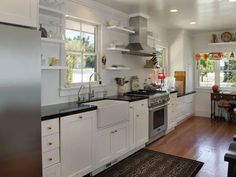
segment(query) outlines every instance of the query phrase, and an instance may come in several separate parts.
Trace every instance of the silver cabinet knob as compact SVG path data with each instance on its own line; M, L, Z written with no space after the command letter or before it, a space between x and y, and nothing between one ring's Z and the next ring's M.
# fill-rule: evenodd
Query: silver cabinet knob
M51 161L54 159L50 158L47 160Z
M83 119L83 117L81 116L78 117L81 119Z
M51 142L49 142L48 145L50 146L54 143Z
M48 127L48 130L51 130L52 128L53 127Z

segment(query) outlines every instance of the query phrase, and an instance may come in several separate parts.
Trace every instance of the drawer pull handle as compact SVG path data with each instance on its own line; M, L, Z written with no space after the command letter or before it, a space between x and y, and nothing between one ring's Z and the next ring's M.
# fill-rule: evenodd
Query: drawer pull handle
M50 158L47 160L51 161L54 159Z
M144 106L144 104L140 104L143 106Z
M116 130L114 131L110 132L113 134L119 132Z
M83 119L83 117L81 116L78 117L81 119Z
M52 130L52 127L48 127L48 130Z
M49 142L48 145L50 146L54 143L51 142Z
M139 115L136 116L139 117Z
M134 107L130 106L131 109Z

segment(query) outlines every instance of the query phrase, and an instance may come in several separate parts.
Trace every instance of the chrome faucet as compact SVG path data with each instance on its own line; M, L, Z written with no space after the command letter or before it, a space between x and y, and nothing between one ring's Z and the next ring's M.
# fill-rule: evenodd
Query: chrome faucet
M85 86L83 85L81 85L79 89L77 94L78 98L78 103L82 102L81 101L80 93L83 88L84 90Z
M94 91L95 90L91 91L91 82L92 76L96 76L94 75L98 76L99 80L99 84L101 84L101 77L99 73L95 72L91 74L89 78L89 92L88 96L89 102L94 96Z

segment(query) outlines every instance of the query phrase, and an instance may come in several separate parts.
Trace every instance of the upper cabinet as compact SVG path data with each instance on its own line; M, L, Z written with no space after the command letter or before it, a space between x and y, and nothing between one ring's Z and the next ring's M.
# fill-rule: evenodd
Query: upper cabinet
M0 22L8 23L25 26L33 27L37 27L38 17L38 0L22 0L18 1L14 0L1 0L0 11Z

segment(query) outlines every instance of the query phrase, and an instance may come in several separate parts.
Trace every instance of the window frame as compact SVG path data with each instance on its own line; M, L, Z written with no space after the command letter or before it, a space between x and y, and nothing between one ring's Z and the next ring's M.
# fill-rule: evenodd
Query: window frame
M215 80L214 84L218 85L218 86L224 90L235 90L236 88L236 87L224 87L220 85L220 71L221 73L220 62L222 60L214 60L215 62L215 71L214 69L215 76ZM197 67L197 63L195 59L194 58L195 62L195 74L196 78L195 76L196 84L195 82L196 87L194 88L199 89L211 89L211 86L207 87L209 86L200 86L200 73L198 68ZM210 52L206 52L204 53L209 53ZM201 52L203 53L205 52ZM224 53L226 53L225 51Z
M98 23L82 19L72 16L67 15L65 18L65 22L67 20L69 20L80 23L80 26L82 26L82 24L86 24L90 25L95 26L95 42L94 40L95 46L95 51L93 52L74 51L67 51L64 44L63 48L62 46L62 51L64 58L63 62L64 62L66 66L66 57L67 53L74 53L77 55L81 55L82 59L82 63L83 62L86 55L89 55L96 56L95 72L99 73L100 75L100 68L99 61L101 49L101 45L102 29L102 25ZM68 86L67 83L66 73L67 69L61 72L61 89L69 89L78 88L82 85L86 87L89 85L89 82L83 82L75 83L71 83L71 86ZM81 30L81 31L69 28L66 27L66 23L65 26L64 31L65 41L66 39L66 30L71 30L80 32L84 32ZM93 81L92 80L91 85L95 86L99 85L99 82L97 81Z

